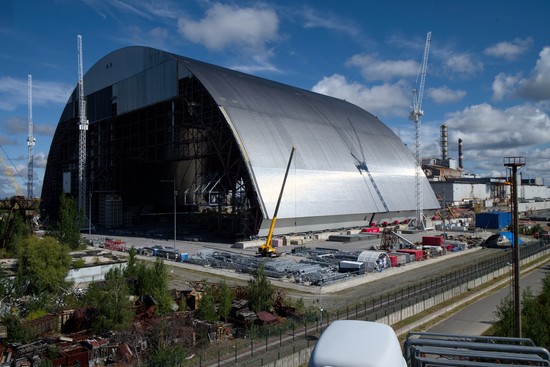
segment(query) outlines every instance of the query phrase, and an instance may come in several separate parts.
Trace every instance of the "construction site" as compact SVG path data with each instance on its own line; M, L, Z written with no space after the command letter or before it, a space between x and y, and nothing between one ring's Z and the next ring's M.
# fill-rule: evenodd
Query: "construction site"
M512 251L515 269L519 269L519 235L509 236L512 217L497 211L514 209L513 219L519 220L516 170L526 164L523 157L507 157L511 175L487 184L491 198L479 196L472 183L462 199L451 186L463 179L463 165L456 166L447 155L446 127L441 130L442 159L423 166L420 137L423 95L432 32L428 34L409 118L414 125L415 139L414 153L376 116L348 102L148 47L126 47L106 55L83 74L81 36L77 38L79 51L78 82L61 115L51 144L40 200L33 194L33 148L32 101L29 97L28 192L24 195L6 161L0 156L5 173L11 178L18 195L0 202L5 227L3 247L10 241L15 212L22 216L32 232L38 232L42 225L54 226L59 217L59 199L64 193L75 198L83 225L82 236L89 241L89 268L98 267L99 273L76 272L71 280L83 288L106 275L98 260L103 257L123 266L129 250L134 249L142 261L162 259L170 266L174 301L184 310L185 326L204 331L212 344L239 336L249 337L253 349L251 325L274 325L288 321L278 336L281 349L284 332L289 346L295 343L295 318L304 324L302 349L311 354L309 335L321 336L324 326L337 319L356 318L392 325L453 299L509 271ZM253 313L242 299L234 301L232 318L242 317L233 325L207 325L194 319L203 285L229 279L233 285L242 287L260 267L271 281L291 298L304 301L312 312L306 316L280 309ZM71 338L64 361L105 361L109 343L100 340ZM526 228L534 226L528 214L550 207L550 191L527 182L520 212ZM156 301L149 295L135 302L136 317L143 326L152 322ZM543 237L526 245L520 261L531 261L547 253ZM80 322L90 316L80 309L48 323ZM132 353L124 343L110 349L129 359ZM46 347L36 344L25 355L26 359ZM81 357L70 359L76 339ZM226 357L226 366L237 361L237 344L233 359ZM495 218L486 219L481 215L489 210ZM203 366L201 358L188 364ZM295 357L301 351L284 352ZM29 75L29 96L33 95ZM256 357L254 365L264 366ZM270 336L265 336L266 351Z

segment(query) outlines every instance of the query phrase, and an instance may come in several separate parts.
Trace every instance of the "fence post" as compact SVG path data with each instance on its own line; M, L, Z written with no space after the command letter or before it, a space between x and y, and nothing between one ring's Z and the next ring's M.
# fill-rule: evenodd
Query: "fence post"
M235 363L237 363L237 345L235 342L234 348L235 354L234 352Z
M253 356L253 337L251 336L250 340L251 356L252 358Z

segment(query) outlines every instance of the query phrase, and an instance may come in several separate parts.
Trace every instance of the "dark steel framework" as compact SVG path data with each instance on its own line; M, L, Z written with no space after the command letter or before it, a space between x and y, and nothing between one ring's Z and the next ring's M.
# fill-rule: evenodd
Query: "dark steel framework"
M168 195L166 187L159 182L163 179L175 179L178 193L177 212L181 215L207 211L216 213L215 218L218 231L245 236L257 233L262 218L251 180L237 144L219 107L198 79L190 73L178 81L178 94L175 98L120 115L117 114L117 102L113 100L111 86L88 96L88 109L100 108L101 103L89 103L93 101L112 99L110 116L90 122L87 151L88 155L87 172L90 210L92 222L102 224L107 227L127 226L152 221L163 213L169 213L172 195ZM50 153L46 176L43 194L43 210L53 218L57 217L57 204L63 188L63 172L75 172L78 164L78 139L77 118L77 100L72 97L60 120ZM110 201L120 198L120 218L115 220L107 214ZM77 177L71 173L71 187L75 188Z

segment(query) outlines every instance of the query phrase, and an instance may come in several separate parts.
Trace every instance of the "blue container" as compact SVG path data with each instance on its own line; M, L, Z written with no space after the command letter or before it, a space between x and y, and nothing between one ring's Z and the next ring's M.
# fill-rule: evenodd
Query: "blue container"
M188 260L189 258L189 254L187 253L181 253L180 256L180 262L184 262Z
M509 212L488 212L484 213L480 213L476 214L476 227L483 229L494 229L501 230L507 227L511 224L512 218L512 214Z

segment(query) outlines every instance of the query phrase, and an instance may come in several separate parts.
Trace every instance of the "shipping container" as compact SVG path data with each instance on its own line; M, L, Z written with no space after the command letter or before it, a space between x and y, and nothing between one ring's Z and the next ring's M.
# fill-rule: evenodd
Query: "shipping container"
M419 261L423 259L423 250L421 249L403 249L396 251L399 253L406 253L410 254L414 256L414 261Z
M484 213L480 213L476 214L476 227L486 229L496 229L500 230L505 228L510 225L512 220L512 216L510 212L488 212Z
M366 270L366 266L365 263L361 262L343 260L339 262L339 272L342 273L350 272L354 272L358 274L365 274Z
M426 246L443 246L444 242L444 240L443 236L423 236L422 239L422 244Z

